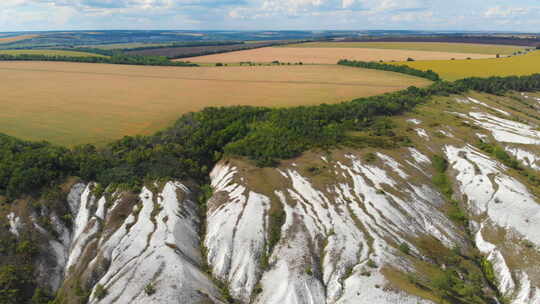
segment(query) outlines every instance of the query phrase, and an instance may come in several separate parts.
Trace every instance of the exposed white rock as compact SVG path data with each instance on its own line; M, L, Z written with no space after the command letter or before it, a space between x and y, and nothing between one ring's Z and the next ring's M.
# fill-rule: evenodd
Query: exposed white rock
M538 165L540 162L540 157L539 157L534 153L523 149L519 147L514 146L512 147L508 146L504 149L512 155L523 164L526 166L531 168L535 170L540 170L540 166Z
M506 116L510 116L510 113L507 112L503 110L496 108L494 108L485 103L471 97L467 97L469 98L467 99L473 103L484 106L485 107L493 110L497 112Z
M443 135L447 137L454 138L455 136L451 133L448 131L442 130L438 130L438 132L439 132Z
M415 130L418 136L423 137L421 138L429 139L429 137L427 133L424 129L420 128L416 128Z
M389 156L379 153L386 169L362 163L355 155L347 155L347 163L328 163L335 168L336 174L344 177L347 182L316 186L312 181L293 168L278 171L283 181L278 183L291 186L277 188L274 192L285 213L285 222L281 229L281 240L277 243L268 260L270 267L263 272L259 268L259 258L264 255L270 204L268 197L249 190L251 186L238 177L238 169L230 165L220 164L211 172L212 184L215 190L214 195L208 203L207 235L205 241L208 251L208 260L215 276L229 283L231 293L245 303L254 297L254 303L348 303L348 299L359 299L356 295L360 286L365 287L364 300L380 303L395 303L400 300L404 303L430 303L404 293L386 293L374 286L386 282L378 273L380 267L387 264L409 272L413 268L401 259L399 251L394 247L403 242L407 242L407 237L430 234L450 248L463 242L454 226L439 209L443 202L441 197L427 186L410 184L404 167ZM369 260L378 265L371 278L360 275ZM400 183L403 197L382 191L387 187L395 187ZM428 163L430 159L416 150L414 154L421 163ZM249 292L260 277L258 283L261 288L257 293ZM395 180L388 175L390 171L395 172L399 180ZM409 242L412 252L418 255L418 250ZM351 268L354 275L348 278Z
M7 218L9 222L9 227L10 225L9 231L13 234L18 237L19 236L19 232L22 228L22 223L20 217L16 216L14 212L12 212L7 215Z
M417 125L421 124L422 122L421 120L417 119L408 119L407 122Z
M92 225L89 225L90 218L91 216L89 208L95 199L91 193L91 185L88 185L81 195L80 200L79 209L76 215L73 227L74 232L72 237L73 241L71 245L70 255L65 268L69 270L70 267L75 264L81 255L88 241L91 240L98 231L98 226L95 220L94 220Z
M377 152L376 154L378 158L380 158L386 166L390 167L394 172L398 174L401 178L406 179L410 176L409 175L403 171L402 166L396 161L392 158L384 154Z
M519 282L519 289L517 294L513 300L512 300L511 304L521 304L540 303L540 288L532 286L529 278L527 274L523 272L518 274Z
M270 199L264 195L250 191L246 191L245 187L231 182L237 170L233 167L228 165L219 165L211 172L214 195L208 202L207 231L205 240L208 262L211 266L213 275L219 279L228 282L231 295L245 302L249 302L249 298L261 274L260 260L266 249L267 214L270 209Z
M499 290L503 295L508 296L512 294L516 286L509 268L503 256L499 250L497 250L496 246L484 240L482 234L482 230L484 225L482 224L479 230L476 232L475 239L476 244L481 253L483 253L492 264L498 287Z
M485 218L484 223L488 223L495 228L504 228L508 233L512 233L520 238L528 240L537 246L540 244L540 206L525 186L515 179L505 174L506 167L489 158L470 146L459 148L448 145L445 149L452 168L458 172L456 178L459 182L460 192L468 198L467 203L473 216ZM538 285L533 287L525 272L521 272L516 281L501 251L497 248L497 244L490 244L482 238L483 223L476 233L475 241L477 246L493 264L499 290L512 299L512 304L523 303L538 303L539 296Z
M457 178L459 182L460 191L468 197L468 205L475 216L487 215L494 224L507 229L514 230L533 243L540 245L540 205L536 202L534 197L525 186L514 178L504 174L504 166L482 154L470 146L459 148L452 146L445 146L446 155L454 170L458 171Z
M202 266L199 246L198 221L195 202L189 199L189 189L181 184L168 182L160 194L155 194L144 188L140 196L142 207L137 216L131 216L102 246L102 256L111 263L107 270L98 283L106 288L108 294L101 300L96 299L94 290L89 303L196 303L206 301L219 303L220 292L205 273L201 270ZM144 290L150 283L154 286L156 293L148 296ZM178 193L186 196L181 201Z
M491 132L496 141L507 143L526 144L532 144L536 145L540 144L540 132L525 124L500 118L489 114L478 112L471 112L469 115L475 124Z

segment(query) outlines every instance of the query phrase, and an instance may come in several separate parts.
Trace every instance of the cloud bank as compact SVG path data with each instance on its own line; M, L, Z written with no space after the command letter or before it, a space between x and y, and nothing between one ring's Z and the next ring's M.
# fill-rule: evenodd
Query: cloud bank
M455 0L450 2L445 0L1 0L0 5L0 31L64 29L156 29L160 28L175 29L233 29L237 30L280 29L341 29L345 30L378 29L454 30L473 30L540 31L540 7L536 1L522 0L507 2L488 0Z

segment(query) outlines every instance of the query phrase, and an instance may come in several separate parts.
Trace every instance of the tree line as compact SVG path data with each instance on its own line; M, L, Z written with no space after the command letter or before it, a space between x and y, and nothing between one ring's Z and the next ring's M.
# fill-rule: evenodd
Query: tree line
M119 53L114 53L111 57L83 56L78 57L76 56L49 55L35 54L18 54L14 55L10 54L0 54L0 61L50 61L90 63L121 64L128 65L168 66L199 66L193 63L180 61L170 61L167 57L161 56L131 55L126 55Z
M386 71L390 71L414 76L428 79L434 81L440 81L441 79L438 74L431 70L424 71L412 68L406 65L396 65L374 62L370 62L358 61L342 59L343 60L338 61L338 64L348 66L380 70Z

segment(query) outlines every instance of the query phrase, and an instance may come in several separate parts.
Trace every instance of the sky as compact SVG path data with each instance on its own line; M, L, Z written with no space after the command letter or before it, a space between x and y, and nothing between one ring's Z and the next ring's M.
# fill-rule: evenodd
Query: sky
M0 32L38 30L140 29L215 30L366 30L370 29L488 31L540 32L540 0L514 0L510 1L490 0L429 0L0 0Z

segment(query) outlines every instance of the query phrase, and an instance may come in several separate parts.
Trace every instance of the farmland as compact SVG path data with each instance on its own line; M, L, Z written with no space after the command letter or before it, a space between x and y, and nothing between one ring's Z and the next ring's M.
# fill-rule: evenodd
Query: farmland
M187 58L185 59L193 62L208 63L214 62L233 63L250 61L255 62L271 62L275 60L282 62L298 62L320 64L335 64L341 59L346 59L364 61L404 61L408 58L412 58L416 60L445 60L453 58L492 58L496 55L488 54L459 53L410 50L388 49L355 48L347 47L341 48L323 47L274 47L262 48L219 54Z
M19 36L1 37L0 35L0 44L4 44L9 43L20 41L34 38L38 36L39 35L19 35Z
M149 134L168 126L182 114L209 106L251 105L277 107L340 102L363 96L374 95L405 88L411 85L422 86L429 84L426 80L395 73L346 67L333 65L308 66L216 67L143 67L135 66L54 62L0 62L1 90L0 102L5 110L0 113L0 132L30 140L45 140L68 146L85 143L102 144L126 135Z
M281 43L279 42L256 42L254 43L240 43L217 45L189 46L163 47L140 50L127 51L126 54L131 55L138 55L165 56L169 58L183 58L203 55L223 53L243 50L247 50L271 46Z
M487 54L496 55L494 54L508 55L524 49L524 47L520 46L496 45L464 43L445 43L423 42L308 42L310 43L295 44L286 47L326 48L360 48L383 49L411 50L422 51L428 51L452 53Z
M72 51L56 50L0 50L0 55L34 55L55 56L78 57L104 57L106 56L91 53L83 52Z
M407 62L406 64L416 69L425 70L431 69L440 75L443 79L450 80L455 80L473 76L480 77L522 75L527 75L540 72L540 51L535 51L525 55L509 57L509 58L492 59L470 60L461 60L425 61Z

